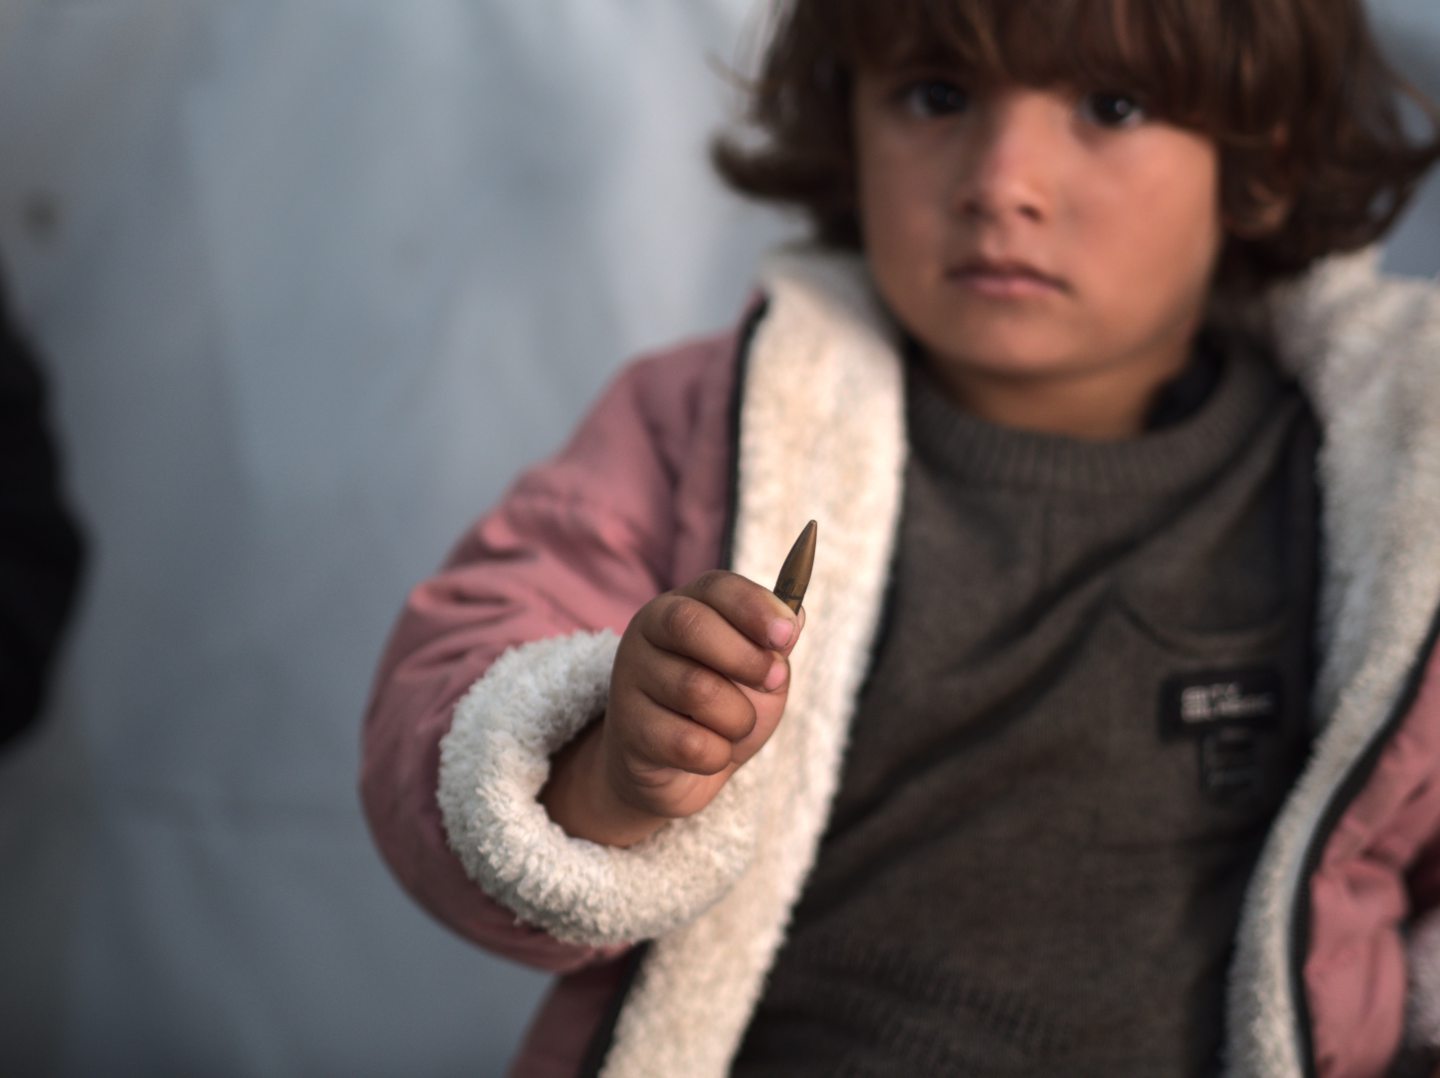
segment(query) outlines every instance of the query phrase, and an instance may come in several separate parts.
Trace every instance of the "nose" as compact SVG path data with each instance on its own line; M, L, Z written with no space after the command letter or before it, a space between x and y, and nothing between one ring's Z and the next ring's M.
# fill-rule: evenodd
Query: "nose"
M1063 153L1060 136L1064 127L1050 96L1042 92L1015 89L995 91L974 103L973 122L966 125L955 195L956 207L965 217L992 222L1008 220L1044 221L1052 213L1055 175Z

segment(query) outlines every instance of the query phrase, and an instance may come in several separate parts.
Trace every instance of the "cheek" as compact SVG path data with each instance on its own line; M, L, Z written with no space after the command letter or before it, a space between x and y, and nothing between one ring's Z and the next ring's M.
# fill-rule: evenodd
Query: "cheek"
M905 133L882 130L863 135L857 166L861 223L868 242L877 248L913 248L939 236L942 216L944 167L936 147Z
M862 225L868 242L877 247L889 247L902 240L906 233L914 227L912 220L915 200L904 170L889 166L885 160L872 158L860 172L860 205Z
M1197 153L1161 163L1164 167L1137 168L1127 172L1131 182L1112 188L1114 199L1109 216L1111 237L1133 262L1158 274L1162 278L1206 276L1214 265L1223 237L1216 166L1212 156Z

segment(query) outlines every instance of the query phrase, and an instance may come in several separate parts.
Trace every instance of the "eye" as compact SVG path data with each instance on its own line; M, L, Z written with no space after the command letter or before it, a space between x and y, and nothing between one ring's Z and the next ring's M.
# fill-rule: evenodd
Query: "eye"
M955 83L944 79L929 78L912 81L902 88L898 96L904 108L914 116L928 118L957 114L966 110L970 102L969 94Z
M1121 92L1090 92L1081 97L1080 108L1086 118L1102 127L1113 128L1127 128L1147 120L1147 114L1137 95Z

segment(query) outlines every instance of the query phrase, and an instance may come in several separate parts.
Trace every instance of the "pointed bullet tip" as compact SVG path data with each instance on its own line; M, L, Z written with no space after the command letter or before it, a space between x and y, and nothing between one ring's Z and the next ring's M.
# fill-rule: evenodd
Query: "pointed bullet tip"
M806 525L794 543L782 566L773 591L793 612L798 612L808 586L812 571L817 542L818 526L816 521L812 519Z

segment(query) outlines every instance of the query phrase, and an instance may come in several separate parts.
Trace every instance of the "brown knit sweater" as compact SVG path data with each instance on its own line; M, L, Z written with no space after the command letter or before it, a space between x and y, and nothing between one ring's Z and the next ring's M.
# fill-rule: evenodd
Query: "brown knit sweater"
M909 384L910 464L887 624L853 727L842 782L820 855L734 1067L734 1074L1204 1074L1216 1069L1225 974L1242 894L1264 833L1305 749L1316 535L1315 426L1300 396L1254 350L1232 345L1211 361L1219 380L1190 413L1125 443L1091 443L994 427L954 410L917 367Z

